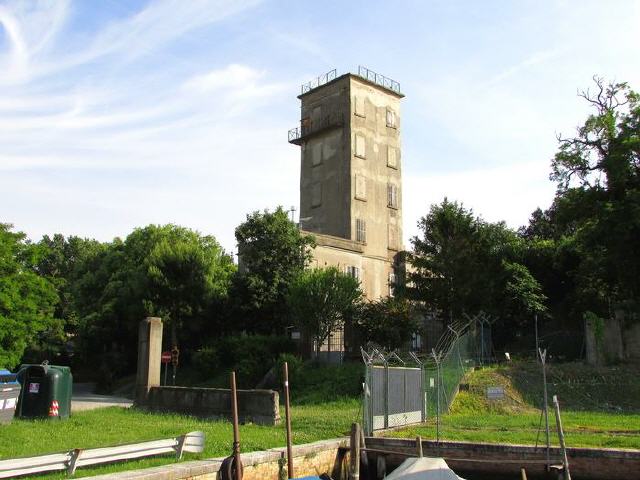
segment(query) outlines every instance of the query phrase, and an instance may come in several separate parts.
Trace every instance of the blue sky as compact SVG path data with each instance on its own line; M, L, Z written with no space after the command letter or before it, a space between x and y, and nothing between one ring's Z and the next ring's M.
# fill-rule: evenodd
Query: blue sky
M341 74L363 65L399 81L406 96L402 108L403 176L405 242L416 233L416 221L445 196L459 200L489 221L504 220L513 228L525 223L535 206L549 206L555 187L548 179L549 165L556 147L555 133L571 134L589 111L575 91L589 87L594 74L640 87L640 2L636 1L325 1L321 2L220 0L100 1L0 1L0 221L12 223L35 240L56 232L108 240L150 223L176 223L216 236L226 249L235 251L233 230L251 211L299 204L299 149L287 143L286 132L299 120L299 85L335 67Z

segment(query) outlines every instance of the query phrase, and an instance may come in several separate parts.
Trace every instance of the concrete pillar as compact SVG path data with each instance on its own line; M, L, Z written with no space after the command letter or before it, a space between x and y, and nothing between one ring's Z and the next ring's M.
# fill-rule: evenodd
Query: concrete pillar
M139 325L138 356L136 384L136 394L135 403L138 405L144 405L147 399L148 393L151 387L160 386L163 325L161 319L157 317L148 317L141 321Z

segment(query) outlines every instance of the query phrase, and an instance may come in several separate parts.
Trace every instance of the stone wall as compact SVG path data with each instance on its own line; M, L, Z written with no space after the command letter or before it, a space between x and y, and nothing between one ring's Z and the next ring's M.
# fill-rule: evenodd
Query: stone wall
M333 439L293 447L294 471L296 477L317 476L326 472L336 479L346 478L345 473L348 467L347 439ZM207 460L186 462L145 469L103 475L92 477L98 480L151 479L164 480L218 480L223 457ZM278 480L287 478L286 448L275 448L270 450L242 454L241 459L244 468L243 475L243 480Z
M461 442L444 442L422 441L424 456L443 457L455 472L464 477L466 472L473 472L474 474L503 475L507 478L520 478L520 469L525 468L529 479L544 476L545 448L519 445L507 445ZM637 477L640 467L640 450L578 448L568 448L567 452L570 470L573 477L583 480L626 480ZM366 448L412 453L416 452L416 440L387 438L366 438ZM407 457L387 455L387 464L391 469L399 464ZM552 447L550 452L551 464L560 464L561 452L559 448ZM369 452L371 465L376 463L375 454ZM534 460L543 463L528 463L529 460Z
M615 316L605 320L599 327L593 319L585 319L585 335L586 357L587 363L594 365L604 365L618 362L622 360L635 360L640 359L640 322L626 321L622 312L617 312Z
M153 411L167 411L192 415L209 418L231 418L231 392L227 389L199 388L163 386L161 387L152 387L149 392L147 400L142 407ZM238 390L238 411L240 423L253 423L263 425L274 425L280 422L278 391L270 390Z

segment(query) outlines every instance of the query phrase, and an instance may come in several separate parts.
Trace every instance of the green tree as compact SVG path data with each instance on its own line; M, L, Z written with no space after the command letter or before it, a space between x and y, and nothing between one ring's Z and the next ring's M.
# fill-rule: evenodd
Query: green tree
M255 212L247 216L247 220L237 227L235 233L238 246L239 269L234 281L233 289L234 307L237 326L251 332L268 333L282 333L287 324L286 296L291 283L309 263L312 255L311 249L315 244L312 237L304 236L282 208L278 207L274 212Z
M413 304L407 299L395 297L388 297L377 301L373 301L364 303L355 323L356 328L362 341L367 342L371 341L389 350L404 347L411 339L413 334L419 332L420 326Z
M532 321L535 313L541 313L546 310L545 297L537 280L532 276L525 263L526 255L526 242L502 222L490 223L475 217L471 211L454 202L449 202L446 198L441 204L432 206L429 214L419 221L423 235L412 240L414 249L408 258L414 269L408 274L413 286L408 289L408 296L419 301L428 309L436 312L447 322L463 318L465 314L472 315L482 310L497 319L494 340L500 345L510 340L518 331L527 327Z
M330 334L344 327L345 322L353 319L357 314L362 298L362 294L358 280L334 267L330 267L323 269L311 269L304 271L298 275L291 284L287 299L293 321L308 335L314 339L317 353L320 347Z
M69 359L59 358L67 353L67 345L70 339L78 335L79 320L74 299L73 287L79 275L83 273L84 263L87 258L93 255L101 248L101 244L96 241L73 236L66 238L61 234L56 234L51 237L46 234L37 244L42 253L36 266L37 272L48 279L56 288L58 299L55 307L54 316L59 322L58 335L40 335L40 339L30 346L34 349L26 353L27 357L35 361L42 357L52 359L57 357L57 361L67 362Z
M212 302L226 296L235 267L230 256L226 254L213 237L203 237L191 231L187 237L171 242L167 239L163 239L155 245L146 260L148 272L151 301L170 326L172 345L178 345L178 332L186 318L201 315Z
M414 287L408 289L408 294L416 300L426 300L432 306L438 309L443 317L450 322L455 318L459 318L463 312L473 308L473 298L476 293L477 278L479 271L477 252L478 244L478 225L472 213L456 202L450 202L446 197L441 204L431 206L429 213L417 222L423 237L417 236L412 239L413 251L408 258L413 268L408 277Z
M48 280L37 273L37 265L44 252L39 246L28 243L24 234L12 232L10 224L0 224L0 365L12 367L18 364L27 346L36 340L38 334L55 331L58 325L53 314L57 298L55 288Z
M551 179L557 182L558 189L552 205L547 211L535 211L528 227L522 231L525 238L546 243L544 251L548 254L542 266L536 267L535 262L540 260L541 249L534 249L532 268L542 280L544 290L550 297L554 315L558 321L569 319L577 328L581 326L584 312L590 311L602 318L609 318L617 311L626 311L629 319L639 315L640 275L640 213L640 107L639 96L625 83L607 83L595 77L595 90L582 91L578 94L594 109L573 137L558 137L559 148L552 162ZM546 273L550 265L552 274Z
M83 356L102 368L103 383L108 384L115 375L131 371L135 368L138 323L146 316L156 315L164 318L176 342L180 340L182 346L195 349L216 329L221 297L226 295L226 289L235 268L229 255L224 252L214 239L185 228L173 225L151 225L134 230L124 241L118 239L104 245L84 262L83 272L73 284L74 298L80 321L80 336Z

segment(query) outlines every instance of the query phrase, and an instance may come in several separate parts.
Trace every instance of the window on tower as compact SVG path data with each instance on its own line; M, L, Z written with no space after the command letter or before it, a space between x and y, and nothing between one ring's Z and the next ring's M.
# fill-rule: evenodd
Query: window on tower
M356 241L362 243L366 243L366 224L365 220L361 219L356 219Z
M366 178L362 175L355 175L355 198L359 200L366 201L367 197L366 186Z
M364 97L362 96L357 96L355 97L354 98L354 114L357 116L361 117L365 117L365 106Z
M311 206L313 207L317 207L321 205L322 201L322 192L321 183L314 183L311 187Z
M397 152L396 148L392 146L388 146L387 149L387 166L388 166L395 169L397 168Z
M311 148L312 166L316 166L322 164L323 146L322 142L318 142L313 144L312 144Z
M366 147L365 136L356 134L355 137L355 156L361 158L366 158Z
M396 276L393 272L389 274L388 283L389 288L388 292L388 296L390 297L394 297L395 293L396 285Z
M388 227L388 249L396 251L398 251L399 248L398 243L398 231L397 226L393 224L389 224Z
M388 207L396 209L398 208L398 188L396 185L389 183L387 186L387 193Z
M386 123L387 127L396 128L397 128L397 118L396 114L393 110L389 109L387 109L386 114Z
M346 266L345 269L345 273L355 279L359 280L361 279L361 275L360 270L358 267L354 266Z

